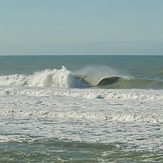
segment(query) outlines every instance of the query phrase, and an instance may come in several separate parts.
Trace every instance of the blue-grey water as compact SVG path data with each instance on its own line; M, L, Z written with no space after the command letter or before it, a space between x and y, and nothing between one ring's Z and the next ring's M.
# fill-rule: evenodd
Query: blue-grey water
M61 66L64 66L69 69L73 71L78 70L86 66L98 66L105 65L114 68L123 72L129 73L137 77L145 78L149 78L153 79L154 78L163 79L163 56L97 56L69 56L65 55L67 56L0 56L0 74L24 73L33 73L33 72L46 69L61 68Z
M161 104L163 84L163 56L69 56L0 56L0 154L0 162L75 162L89 162L120 162L124 163L137 162L163 162L163 150L162 131L163 122L160 117L163 113ZM67 83L62 82L65 78L60 78L61 85L58 84L56 80L52 79L56 73L67 73L68 69L76 78L80 77L90 84L89 87L78 88L78 85L73 87L72 83L64 89ZM109 77L109 82L105 85L97 87L97 83L104 77ZM97 92L96 90L100 90L104 93L99 95L94 100L91 95ZM118 77L118 81L114 82L110 84L110 77ZM43 77L42 74L47 76L44 81L41 81ZM106 118L110 116L114 116L110 121ZM103 113L108 115L103 119ZM119 93L120 88L123 94ZM60 86L64 88L57 89ZM102 95L107 97L103 99ZM131 112L132 116L128 118ZM69 96L74 92L73 96ZM83 92L86 91L86 96ZM37 72L39 74L33 75ZM82 114L83 118L79 115Z

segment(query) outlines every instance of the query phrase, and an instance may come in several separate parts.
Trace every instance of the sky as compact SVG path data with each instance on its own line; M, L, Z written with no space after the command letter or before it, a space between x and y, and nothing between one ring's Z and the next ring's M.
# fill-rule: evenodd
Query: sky
M81 54L96 54L100 55L115 54L163 54L163 0L0 0L0 55L36 54L52 54L56 55L65 54L72 54L76 55Z

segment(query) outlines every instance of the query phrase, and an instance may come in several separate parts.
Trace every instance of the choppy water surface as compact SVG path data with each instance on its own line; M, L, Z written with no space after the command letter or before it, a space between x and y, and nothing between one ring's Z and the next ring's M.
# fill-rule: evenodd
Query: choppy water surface
M163 72L163 57L159 56L75 56L1 56L0 59L0 162L125 162L163 162L163 89Z

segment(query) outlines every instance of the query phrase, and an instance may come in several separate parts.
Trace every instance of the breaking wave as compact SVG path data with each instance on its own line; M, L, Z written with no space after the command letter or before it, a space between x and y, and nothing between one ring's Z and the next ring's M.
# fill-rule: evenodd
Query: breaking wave
M32 75L18 74L14 74L10 75L0 76L0 86L19 86L40 87L53 87L74 88L82 88L89 87L119 89L125 89L125 88L129 89L134 88L143 89L147 88L158 89L162 89L163 87L163 81L152 80L142 79L138 79L129 76L124 73L121 73L107 66L93 67L89 66L77 71L73 72L67 69L66 69L63 65L61 69L57 69L49 70L49 69L38 72L33 73Z
M67 70L63 65L61 69L46 70L38 72L33 73L35 74L29 75L16 74L4 76L0 76L0 85L13 85L21 86L40 87L62 87L67 88L72 87L84 87L88 85L82 81L70 71L68 70Z
M73 72L67 69L66 69L63 65L61 69L55 69L51 70L49 69L38 72L33 73L32 75L14 74L10 75L0 76L0 85L17 86L21 86L40 87L53 87L76 88L92 86L97 86L99 82L103 79L108 77L112 77L114 75L118 75L118 73L114 70L113 69L106 66L100 66L97 72L97 68L89 66L77 71Z

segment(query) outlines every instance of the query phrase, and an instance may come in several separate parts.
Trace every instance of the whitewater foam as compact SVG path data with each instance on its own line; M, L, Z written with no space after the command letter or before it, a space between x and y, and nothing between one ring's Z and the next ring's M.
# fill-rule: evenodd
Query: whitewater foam
M0 85L15 86L13 85L21 86L40 87L62 87L66 88L81 87L86 87L87 84L82 81L77 77L71 72L72 71L67 70L63 65L61 69L46 70L38 72L36 72L32 75L28 75L16 74L4 76L0 76Z
M28 140L28 138L34 139L47 138L55 138L63 140L77 141L90 143L91 142L110 143L119 142L126 143L127 148L132 148L132 143L136 149L153 149L151 150L163 149L162 127L163 123L162 117L163 113L162 107L163 103L163 90L121 90L87 89L54 88L24 87L0 87L0 125L1 131L0 138L0 142L13 141L23 141L23 139ZM154 143L155 139L156 143Z

